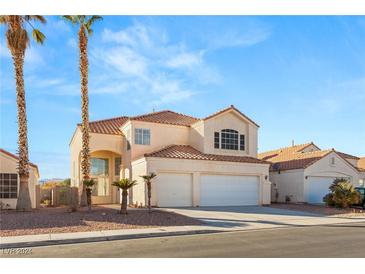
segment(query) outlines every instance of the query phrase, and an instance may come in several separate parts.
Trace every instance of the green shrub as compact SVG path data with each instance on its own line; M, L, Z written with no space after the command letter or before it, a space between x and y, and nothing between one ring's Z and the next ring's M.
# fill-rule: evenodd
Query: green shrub
M330 192L330 193L326 195L323 199L324 202L329 206L335 206L341 208L347 208L354 204L355 204L359 203L360 199L360 195L355 189L349 181L345 179L335 179L334 181L329 188Z

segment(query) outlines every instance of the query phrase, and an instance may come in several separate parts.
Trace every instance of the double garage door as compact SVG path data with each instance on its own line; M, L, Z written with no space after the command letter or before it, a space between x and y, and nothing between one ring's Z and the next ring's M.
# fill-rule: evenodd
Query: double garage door
M239 176L217 175L202 175L200 177L200 186L199 184L200 199L199 206L228 206L251 205L257 205L259 200L259 178L256 176ZM193 182L191 174L159 173L157 178L157 204L161 207L176 207L193 206Z

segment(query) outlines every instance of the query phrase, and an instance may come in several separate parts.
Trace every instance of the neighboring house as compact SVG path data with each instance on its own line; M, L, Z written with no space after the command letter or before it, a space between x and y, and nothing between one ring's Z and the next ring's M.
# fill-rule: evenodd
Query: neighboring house
M365 173L357 165L360 158L347 154L336 151L334 149L326 150L322 150L312 142L307 144L294 145L290 147L281 148L276 150L260 153L257 158L271 162L270 173L270 180L272 183L272 199L275 200L278 192L278 202L284 202L288 196L292 202L323 203L323 198L329 191L329 187L335 178L346 178L355 186L360 185L365 177Z
M359 183L360 185L365 187L365 157L361 157L358 161L357 165L360 170L361 170L362 174L362 179L360 179L360 183Z
M138 184L130 191L129 203L146 205L146 187L140 176L152 172L158 173L152 187L152 205L162 207L237 205L247 205L270 204L271 185L268 178L270 163L257 159L257 133L259 126L233 106L231 106L203 119L196 118L171 111L161 111L133 117L124 116L100 121L90 122L91 174L98 181L93 190L93 203L119 203L120 196L116 188L111 186L112 182L121 178L128 178L137 180ZM71 157L71 175L72 185L78 186L81 179L80 161L81 155L81 128L78 124L70 143Z
M17 169L18 165L18 157L11 153L0 148L0 198L0 202L6 207L11 209L15 209L17 201L19 188L19 178ZM32 208L37 208L37 193L36 189L38 184L39 174L38 168L35 164L31 163L29 165L29 189L32 206Z

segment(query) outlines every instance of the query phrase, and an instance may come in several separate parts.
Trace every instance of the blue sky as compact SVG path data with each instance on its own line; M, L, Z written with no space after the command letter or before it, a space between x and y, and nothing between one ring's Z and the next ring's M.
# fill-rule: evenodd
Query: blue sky
M292 139L297 143L313 141L322 148L335 148L340 151L361 156L365 155L365 17L308 16L166 17L141 17L107 16L95 25L94 34L89 41L89 79L90 119L94 120L123 115L135 115L156 110L169 109L201 118L233 104L259 124L259 151L290 145ZM81 115L80 110L80 91L78 63L77 30L57 17L47 17L48 23L41 27L47 38L43 47L32 43L26 54L25 70L30 156L31 161L38 164L42 178L69 177L69 142ZM12 63L4 39L4 27L0 28L0 91L1 147L12 152L17 151L17 137L15 85Z

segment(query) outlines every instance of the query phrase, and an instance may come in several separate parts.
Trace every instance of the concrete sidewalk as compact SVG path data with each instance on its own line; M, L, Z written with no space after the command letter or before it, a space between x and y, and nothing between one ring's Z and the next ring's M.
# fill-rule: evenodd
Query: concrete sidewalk
M230 215L231 220L225 220L221 223L216 220L211 223L206 221L206 225L194 226L177 226L153 228L114 230L86 232L66 233L30 235L7 237L0 237L0 249L7 248L13 248L30 247L50 245L78 243L119 240L155 237L174 236L224 232L235 231L243 231L267 229L275 229L289 227L298 227L327 225L353 223L358 222L365 221L363 217L344 218L338 217L328 217L306 216L299 217L295 216L279 220L269 220L253 218L237 219L232 220L233 215Z

